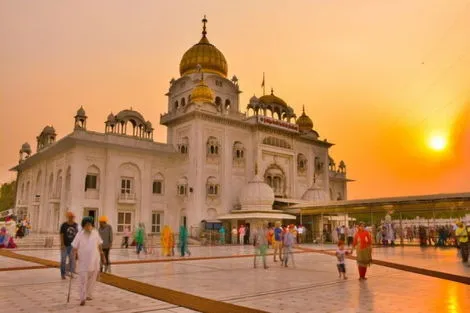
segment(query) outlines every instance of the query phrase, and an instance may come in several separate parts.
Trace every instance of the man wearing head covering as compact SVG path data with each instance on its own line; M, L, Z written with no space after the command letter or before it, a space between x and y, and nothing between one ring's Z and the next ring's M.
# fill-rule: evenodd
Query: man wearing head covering
M78 232L78 225L75 221L75 215L69 210L66 214L67 221L62 224L60 228L61 257L60 271L62 279L65 279L66 273L66 265L67 257L69 260L69 270L71 276L75 270L75 259L72 254L73 250L71 245L75 237Z
M455 231L455 235L457 239L459 249L460 249L463 264L468 262L469 254L469 235L467 230L463 222L459 221L456 225L457 225L457 227Z
M289 225L288 230L287 228L285 234L284 232L283 241L283 259L281 265L281 266L284 265L284 267L288 267L287 263L288 263L289 258L289 254L292 258L292 263L294 262L293 257L292 248L295 242L295 232L294 225Z
M82 223L82 230L75 237L72 243L72 247L74 248L74 252L78 260L77 270L80 278L80 305L83 306L86 300L93 300L92 296L100 267L100 257L103 262L105 258L102 248L102 244L103 242L97 230L93 226L93 218L88 216L83 218Z
M100 216L99 218L99 222L100 226L98 230L101 238L103 242L102 247L103 252L105 256L105 261L100 270L102 272L111 272L111 265L109 257L109 252L112 247L113 239L113 231L111 225L108 224L108 217L106 216Z
M275 223L275 227L273 235L273 240L274 258L274 262L277 262L276 258L277 254L279 254L279 258L281 262L283 261L282 256L282 233L283 231L281 227L281 223L282 222L278 221Z

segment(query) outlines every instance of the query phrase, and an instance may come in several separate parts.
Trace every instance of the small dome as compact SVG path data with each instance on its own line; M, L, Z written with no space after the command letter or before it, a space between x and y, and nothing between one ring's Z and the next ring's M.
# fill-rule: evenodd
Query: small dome
M112 114L114 113L110 113L107 118L107 121L110 122L114 122L115 118L116 117Z
M23 152L27 154L31 154L32 150L30 144L29 146L29 142L28 144L27 142L23 144L21 148L20 152Z
M271 90L271 94L269 95L265 95L259 98L259 102L260 102L267 105L270 104L276 104L281 106L288 107L287 103L285 101L278 97L274 95L273 90L272 88Z
M205 84L203 79L201 79L201 80L197 86L192 90L191 97L191 101L194 102L207 102L212 103L214 98L214 96L212 90Z
M79 117L86 117L86 113L82 105L77 111L77 112L76 116Z
M249 102L250 100L250 103L254 103L258 102L258 98L254 95L250 98Z
M50 126L46 126L46 128L45 126L42 132L44 134L55 134L55 130L54 127Z
M202 72L210 73L214 73L227 78L228 69L226 60L223 54L213 45L209 41L206 36L206 26L207 20L204 16L203 23L203 35L199 42L185 52L180 62L180 75L182 76L197 72L197 65L200 65Z
M136 111L131 108L132 109L126 109L119 112L116 116L116 117L118 120L122 120L137 119L141 121L145 121L144 116L143 118L142 114L137 111Z
M313 123L311 119L305 114L305 110L303 107L303 111L301 116L297 119L296 124L299 126L299 130L302 131L309 131L313 129Z
M246 184L242 189L240 195L239 200L243 211L244 210L272 210L272 206L274 202L275 198L274 193L272 188L267 184L257 175L256 175L254 179Z
M146 122L146 127L150 129L152 128L152 123L149 121Z
M314 183L313 186L306 190L302 197L302 200L311 201L317 203L325 202L329 200L325 191Z

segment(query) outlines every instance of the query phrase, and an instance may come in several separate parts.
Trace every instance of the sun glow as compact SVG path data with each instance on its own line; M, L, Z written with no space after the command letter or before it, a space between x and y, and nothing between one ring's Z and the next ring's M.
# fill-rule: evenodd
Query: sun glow
M431 149L436 151L440 151L444 150L447 146L447 139L442 135L432 135L429 140L428 144Z

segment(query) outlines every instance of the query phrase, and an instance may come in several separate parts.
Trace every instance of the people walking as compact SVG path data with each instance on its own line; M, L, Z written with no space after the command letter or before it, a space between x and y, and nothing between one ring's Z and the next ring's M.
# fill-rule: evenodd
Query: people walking
M256 229L253 235L254 245L255 249L254 262L254 268L258 267L257 266L257 256L259 255L261 258L263 263L264 269L268 269L266 261L266 254L268 247L268 232L267 228L268 224L267 223L263 223L263 225Z
M188 248L188 232L187 228L183 225L180 226L179 237L180 253L181 257L185 257L185 253L191 256L191 254Z
M348 228L347 229L347 236L348 234L347 240L347 244L349 248L352 245L355 233L355 226L353 226Z
M337 267L340 280L342 277L345 281L347 279L346 272L345 259L345 255L347 255L349 251L346 251L344 245L345 247L344 242L340 240L338 243L338 247L336 251L337 263Z
M245 244L244 240L245 234L245 226L243 225L241 225L238 231L239 235L239 244L243 245Z
M276 257L278 253L278 255L281 262L283 261L282 256L282 233L283 231L281 227L281 221L280 223L279 221L275 223L275 226L273 236L273 240L274 258L274 262L277 262Z
M102 240L97 230L93 226L93 217L84 217L81 224L82 225L82 229L75 237L72 243L73 250L78 262L78 272L80 280L80 304L81 306L85 305L85 302L93 299L93 293L100 267L100 256L103 261L105 258L102 248Z
M463 264L468 262L469 254L469 235L467 230L463 222L459 221L456 225L457 225L457 227L455 231L455 235L458 243L458 248L460 249L460 253L462 260Z
M294 265L294 260L292 250L292 248L295 242L295 238L294 234L295 230L294 229L294 225L290 225L286 230L283 236L283 259L281 265L281 266L284 265L284 267L288 267L289 254L292 258L292 262Z
M125 226L124 229L123 236L123 240L121 244L121 248L125 247L127 249L129 245L129 239L131 232L130 234L130 230L128 226Z
M61 252L60 271L62 279L66 279L66 263L68 257L69 265L69 271L71 277L75 270L75 259L73 256L73 252L72 243L74 239L78 232L78 225L75 221L75 214L69 211L66 214L67 221L63 223L60 228L60 236Z
M233 244L237 244L237 238L238 232L236 226L233 226L231 233L231 243Z
M225 229L223 225L222 224L219 230L219 241L221 245L225 245Z
M139 253L143 250L144 246L145 235L145 231L143 223L139 223L135 233L135 239L134 237L136 244L136 252L139 256L141 254Z
M100 217L99 218L99 222L100 226L98 230L101 238L103 242L102 244L102 248L105 258L104 262L101 267L100 271L103 272L111 272L111 264L109 256L110 249L112 248L113 238L113 231L111 225L108 224L108 217L106 216L102 216Z
M353 243L353 247L356 251L357 257L356 256L357 261L359 274L360 276L359 280L364 280L368 279L365 276L367 271L367 267L371 265L372 259L372 238L370 233L365 230L365 225L362 221L359 225L358 231L356 232Z
M171 251L173 243L173 239L172 237L173 235L169 226L165 225L163 229L163 231L161 237L162 256L170 256L172 255L172 251Z

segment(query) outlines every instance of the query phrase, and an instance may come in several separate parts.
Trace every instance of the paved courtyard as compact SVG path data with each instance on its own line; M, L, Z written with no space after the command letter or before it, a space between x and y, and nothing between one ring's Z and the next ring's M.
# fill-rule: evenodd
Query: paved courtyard
M279 263L274 263L271 256L267 257L269 269L253 268L253 260L249 255L253 253L252 246L226 246L222 247L193 247L191 258L165 258L155 255L139 257L131 250L112 249L113 275L202 297L268 312L466 312L470 311L470 286L463 284L376 265L369 269L369 279L364 282L358 281L354 260L347 260L348 280L338 280L335 257L312 252L300 252L295 254L295 267L282 268ZM98 283L95 298L84 307L78 307L78 283L74 279L71 303L66 303L68 281L61 281L58 269L49 268L45 269L15 270L14 267L36 266L38 264L0 256L0 295L7 312L179 312L195 312L181 306L153 299L102 283ZM374 249L375 258L438 270L469 277L469 269L457 261L455 250L424 249L407 247L403 248ZM17 253L57 261L59 250L18 250Z

